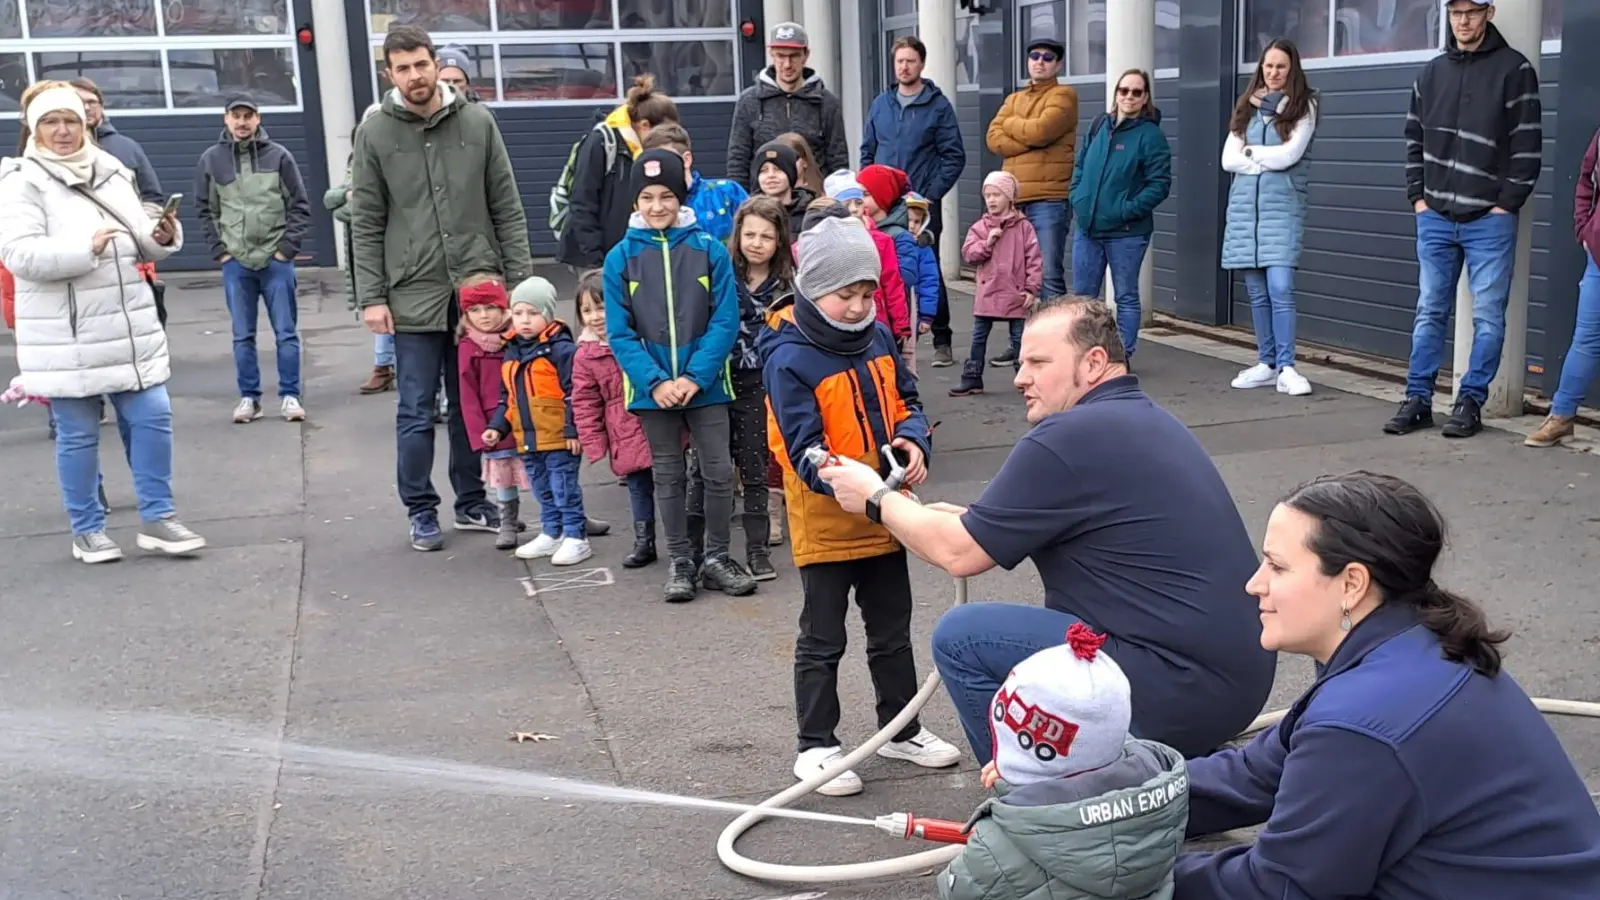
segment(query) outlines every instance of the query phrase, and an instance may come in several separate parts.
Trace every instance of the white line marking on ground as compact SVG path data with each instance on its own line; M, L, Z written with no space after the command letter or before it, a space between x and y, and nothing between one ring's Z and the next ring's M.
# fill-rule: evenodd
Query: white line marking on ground
M615 584L614 577L608 567L592 568L542 574L519 578L527 596L531 598L540 594L563 590L608 586Z

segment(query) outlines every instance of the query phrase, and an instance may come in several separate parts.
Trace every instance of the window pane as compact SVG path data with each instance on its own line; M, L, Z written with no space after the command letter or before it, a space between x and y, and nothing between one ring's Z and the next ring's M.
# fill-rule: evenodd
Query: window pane
M120 50L101 52L55 52L35 54L34 60L36 76L39 80L65 80L84 76L94 81L104 95L106 109L113 114L120 109L165 109L167 105L159 51Z
M1335 51L1337 56L1435 49L1439 44L1443 5L1435 0L1335 0Z
M0 39L20 39L22 35L20 22L19 9L16 3L0 3Z
M413 25L421 27L430 32L487 31L490 26L488 0L370 0L371 21L370 30L373 35L383 35L392 27L398 25Z
M968 16L958 16L956 20L956 87L978 86L979 34L976 17Z
M1028 42L1035 39L1048 38L1061 41L1065 30L1066 5L1064 0L1051 0L1053 1L1022 7L1018 38L1020 42L1016 55L1019 62L1019 78L1023 81L1028 80L1027 67L1024 51Z
M493 46L484 45L470 46L455 44L445 44L435 48L440 70L458 65L468 80L469 91L480 101L493 101L498 99L495 81L495 62ZM381 68L381 47L376 50L376 63ZM380 71L380 84L384 82Z
M597 43L579 44L504 45L500 47L504 99L508 101L525 100L571 100L616 99L618 94L613 45Z
M1564 14L1563 0L1544 0L1543 27L1543 40L1555 40L1561 37Z
M903 16L916 16L916 0L882 0L882 13L884 18Z
M1180 13L1178 0L1158 0L1156 8L1155 57L1155 69L1177 69L1180 65Z
M681 41L661 43L626 43L622 45L624 79L629 83L638 75L649 73L654 75L657 86L671 97L696 97L731 96L735 94L735 55L733 42L711 41Z
M156 34L154 0L65 0L61 3L44 0L31 0L27 4L30 36L34 38L49 37L95 37L152 36Z
M1091 75L1104 74L1106 65L1106 23L1105 0L1072 0L1071 15L1071 35L1068 44L1068 73L1072 75Z
M168 2L164 9L166 34L171 35L282 35L288 33L288 4L285 0L190 0L187 2Z
M26 68L25 57L21 54L2 54L0 58L0 112L20 112L20 96L29 83Z
M612 8L610 0L498 0L498 28L502 31L531 30L551 30L608 29L612 27Z
M1275 39L1287 38L1295 42L1303 58L1324 58L1329 55L1328 36L1330 0L1244 0L1244 25L1243 58L1246 63L1257 63L1263 49ZM1435 0L1423 0L1431 5Z
M248 92L261 107L292 107L297 105L296 86L293 51L287 48L267 49L169 50L168 59L174 108L220 108L227 96L239 92Z
M732 28L732 3L727 0L618 0L620 27L625 29L668 28Z

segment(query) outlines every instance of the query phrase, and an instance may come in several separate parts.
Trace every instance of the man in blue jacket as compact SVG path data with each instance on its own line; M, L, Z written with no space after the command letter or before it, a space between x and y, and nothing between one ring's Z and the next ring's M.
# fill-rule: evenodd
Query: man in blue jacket
M930 216L927 228L936 243L942 232L941 200L956 184L967 162L954 108L935 83L922 77L926 59L926 47L916 36L904 36L892 45L896 86L878 96L872 103L865 123L860 156L861 168L879 163L906 172L913 190L929 200ZM950 365L953 361L947 289L941 276L937 311L931 327L935 352L934 366Z

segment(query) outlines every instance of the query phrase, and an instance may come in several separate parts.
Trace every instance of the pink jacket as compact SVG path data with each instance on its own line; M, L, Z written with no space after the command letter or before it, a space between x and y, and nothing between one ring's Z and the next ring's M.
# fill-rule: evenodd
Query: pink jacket
M586 334L580 338L573 363L571 400L574 418L585 457L593 463L609 456L612 470L619 477L652 468L651 451L638 417L628 411L623 395L623 377L619 366L608 344Z
M1580 245L1586 247L1593 258L1600 264L1600 215L1596 212L1600 203L1600 131L1592 139L1582 163L1575 193L1575 235Z
M1025 318L1028 312L1024 294L1038 296L1042 285L1042 256L1036 233L1030 222L1017 211L1003 220L987 213L971 227L962 247L963 259L978 268L974 315L989 318L1012 319ZM1004 230L992 248L987 245L988 236L996 227Z
M503 391L502 368L504 351L487 352L469 337L463 336L458 344L458 373L462 413L472 450L477 451L515 449L515 441L508 435L493 447L484 447L481 436L498 409Z
M872 237L880 259L880 285L874 296L876 320L889 326L893 335L898 338L905 338L912 333L909 303L909 292L900 273L898 257L893 238L879 231L874 223L866 222L867 228ZM798 240L791 246L794 259L798 265Z

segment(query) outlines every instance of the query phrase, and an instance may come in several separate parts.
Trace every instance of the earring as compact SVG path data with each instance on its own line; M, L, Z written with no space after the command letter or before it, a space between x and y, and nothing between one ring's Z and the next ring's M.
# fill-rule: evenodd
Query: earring
M1349 632L1352 627L1352 622L1349 615L1349 610L1346 608L1341 609L1342 617L1339 624L1341 632Z

